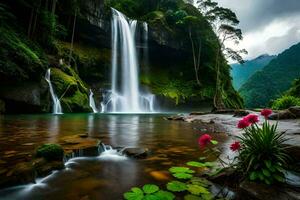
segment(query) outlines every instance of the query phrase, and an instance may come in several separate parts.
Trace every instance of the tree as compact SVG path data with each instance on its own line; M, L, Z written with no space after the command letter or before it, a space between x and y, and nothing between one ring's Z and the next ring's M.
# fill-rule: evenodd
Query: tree
M219 45L218 45L215 58L216 58L215 64L216 76L216 86L214 98L214 106L217 110L226 108L225 107L222 96L223 96L223 88L221 84L220 75L220 63L223 57L232 59L242 63L244 62L241 54L248 52L244 49L240 50L236 50L229 48L225 45L227 41L232 41L237 44L242 40L242 33L241 29L237 28L239 21L235 13L227 8L219 7L217 3L210 0L198 0L199 5L199 9L203 12L206 18L211 24L214 30L218 37L218 41Z

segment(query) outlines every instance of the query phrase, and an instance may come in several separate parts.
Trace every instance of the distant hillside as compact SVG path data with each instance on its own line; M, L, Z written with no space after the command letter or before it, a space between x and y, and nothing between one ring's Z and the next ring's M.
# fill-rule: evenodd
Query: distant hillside
M244 99L246 107L263 107L267 106L270 100L274 99L278 97L285 91L290 87L294 79L300 77L300 42L281 53L266 66L261 70L255 73L240 89L240 94Z
M267 65L272 59L276 58L276 56L272 56L265 54L264 54L252 60L247 61L243 64L232 64L232 69L231 73L233 80L233 84L234 88L238 90L253 74Z

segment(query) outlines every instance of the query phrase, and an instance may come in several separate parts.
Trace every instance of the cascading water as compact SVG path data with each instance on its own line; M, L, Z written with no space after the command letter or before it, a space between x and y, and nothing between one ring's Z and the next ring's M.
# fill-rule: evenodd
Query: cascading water
M89 100L89 104L92 109L94 113L98 113L98 111L96 107L96 106L94 99L93 95L94 97L94 95L91 89L90 88Z
M53 103L53 114L63 114L62 109L59 98L57 97L55 93L50 79L51 73L51 69L49 68L46 72L45 76L45 80L48 82L51 96Z
M112 67L111 90L105 94L101 103L102 107L102 112L112 112L135 113L154 112L154 95L150 94L142 94L139 87L138 66L139 66L136 49L135 37L137 26L137 20L130 20L122 13L112 8L113 17L112 18Z

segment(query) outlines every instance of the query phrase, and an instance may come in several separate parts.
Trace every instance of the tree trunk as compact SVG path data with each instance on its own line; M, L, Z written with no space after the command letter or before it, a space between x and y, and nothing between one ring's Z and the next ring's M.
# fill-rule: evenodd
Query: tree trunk
M198 66L199 60L197 62L196 58L195 47L193 39L192 40L191 27L189 30L189 36L191 44L193 57L194 68L196 80L198 85L201 86L201 85L198 75L198 68L199 68ZM198 57L199 58L199 54ZM199 52L200 54L200 51Z
M55 15L56 7L57 0L53 0L52 5L51 13L54 15Z
M41 0L40 0L37 8L36 9L34 21L34 24L31 35L34 35L36 28L37 24L37 20L39 11L41 4Z
M220 66L219 59L221 55L220 49L218 49L217 52L216 61L216 65L215 67L217 75L216 78L216 85L214 99L214 105L215 109L220 110L224 109L225 107L225 106L222 99L222 91L221 93L222 88L220 86Z
M77 11L75 13L73 24L72 34L71 43L70 52L68 65L69 64L70 66L71 62L71 61L73 49L74 38L76 25Z
M30 39L31 33L32 24L34 12L34 8L32 7L30 16L28 28L27 35Z

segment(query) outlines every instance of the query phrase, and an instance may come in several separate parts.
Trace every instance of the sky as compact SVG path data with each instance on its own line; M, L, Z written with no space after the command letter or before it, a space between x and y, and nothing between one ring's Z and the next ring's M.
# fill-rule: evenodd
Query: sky
M248 51L248 55L244 55L244 59L253 59L263 54L276 55L284 50L297 43L300 42L300 0L214 0L224 7L232 9L237 15L240 21L239 29L240 27L242 30L244 39L237 48L244 48ZM233 46L235 44L228 44L229 46Z

